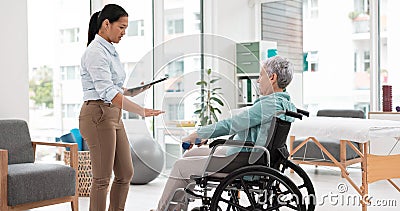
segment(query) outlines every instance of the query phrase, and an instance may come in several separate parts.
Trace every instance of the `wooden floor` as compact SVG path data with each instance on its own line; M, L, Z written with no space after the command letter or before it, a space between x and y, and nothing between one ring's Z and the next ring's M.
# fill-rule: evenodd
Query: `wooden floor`
M315 168L314 166L302 165L312 180L317 194L317 211L330 211L335 210L346 211L361 210L360 206L354 204L354 198L358 196L356 192L345 179L341 178L339 168L327 167L321 167ZM147 211L156 208L157 204L166 180L165 176L162 175L147 185L132 185L127 199L126 208L127 211ZM373 204L368 209L369 211L394 210L400 210L400 193L386 181L380 181L369 185L369 191ZM61 204L35 209L31 211L65 211L70 210L70 204ZM350 175L354 178L358 185L361 180L361 175L359 167L354 166L349 168ZM86 197L81 197L79 203L80 211L88 211L89 199ZM395 180L396 184L400 184L400 180ZM194 202L193 207L200 202ZM377 206L384 203L387 206ZM293 177L289 173L288 177ZM346 192L346 187L348 188Z

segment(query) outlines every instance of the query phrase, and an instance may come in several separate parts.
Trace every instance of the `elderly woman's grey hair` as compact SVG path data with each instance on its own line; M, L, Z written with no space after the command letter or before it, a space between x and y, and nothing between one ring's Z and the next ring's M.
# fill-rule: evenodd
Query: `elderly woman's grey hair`
M269 58L265 61L264 61L262 66L269 76L274 73L277 75L277 83L278 87L283 89L287 87L292 80L294 71L294 65L286 58L279 56L275 56L270 58Z

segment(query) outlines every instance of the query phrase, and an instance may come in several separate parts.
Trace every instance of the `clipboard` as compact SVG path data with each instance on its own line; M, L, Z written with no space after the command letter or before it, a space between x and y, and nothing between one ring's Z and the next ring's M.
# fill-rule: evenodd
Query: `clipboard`
M169 78L168 77L167 75L166 77L156 80L154 80L145 84L135 87L131 88L130 87L127 91L133 92L146 87L149 86L153 85L160 82L164 81Z

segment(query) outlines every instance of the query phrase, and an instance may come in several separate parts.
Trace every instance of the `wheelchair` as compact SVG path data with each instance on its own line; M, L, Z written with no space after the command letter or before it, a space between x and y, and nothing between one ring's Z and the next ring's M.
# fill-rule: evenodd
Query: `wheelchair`
M316 202L314 188L310 179L304 170L298 165L288 160L289 154L285 143L290 129L291 123L277 118L278 115L282 114L300 119L304 116L308 116L309 112L297 109L297 112L285 111L277 112L275 116L272 120L265 146L257 146L252 142L244 142L220 139L215 140L209 145L211 152L208 158L207 163L202 175L191 175L192 182L185 188L176 189L174 194L170 196L169 205L174 204L180 204L180 210L187 211L189 203L197 199L201 199L202 205L191 210L194 211L233 211L246 210L250 211L267 210L285 210L314 211ZM243 148L241 151L233 155L222 158L213 156L216 149L221 146L226 146ZM183 192L185 197L182 201L173 201L174 196L179 192ZM283 174L287 171L294 172L293 181ZM221 163L221 158L225 165L212 165L215 163Z

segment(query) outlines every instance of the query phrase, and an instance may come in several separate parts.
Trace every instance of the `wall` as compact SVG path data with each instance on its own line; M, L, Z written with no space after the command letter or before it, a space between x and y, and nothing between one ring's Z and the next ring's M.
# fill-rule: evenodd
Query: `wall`
M27 0L21 0L15 1L9 0L4 1L0 1L0 20L3 20L3 24L0 35L1 44L0 53L0 94L2 98L2 101L0 105L0 119L9 118L17 118L27 120L29 119L29 104L28 63L28 51L27 16Z

